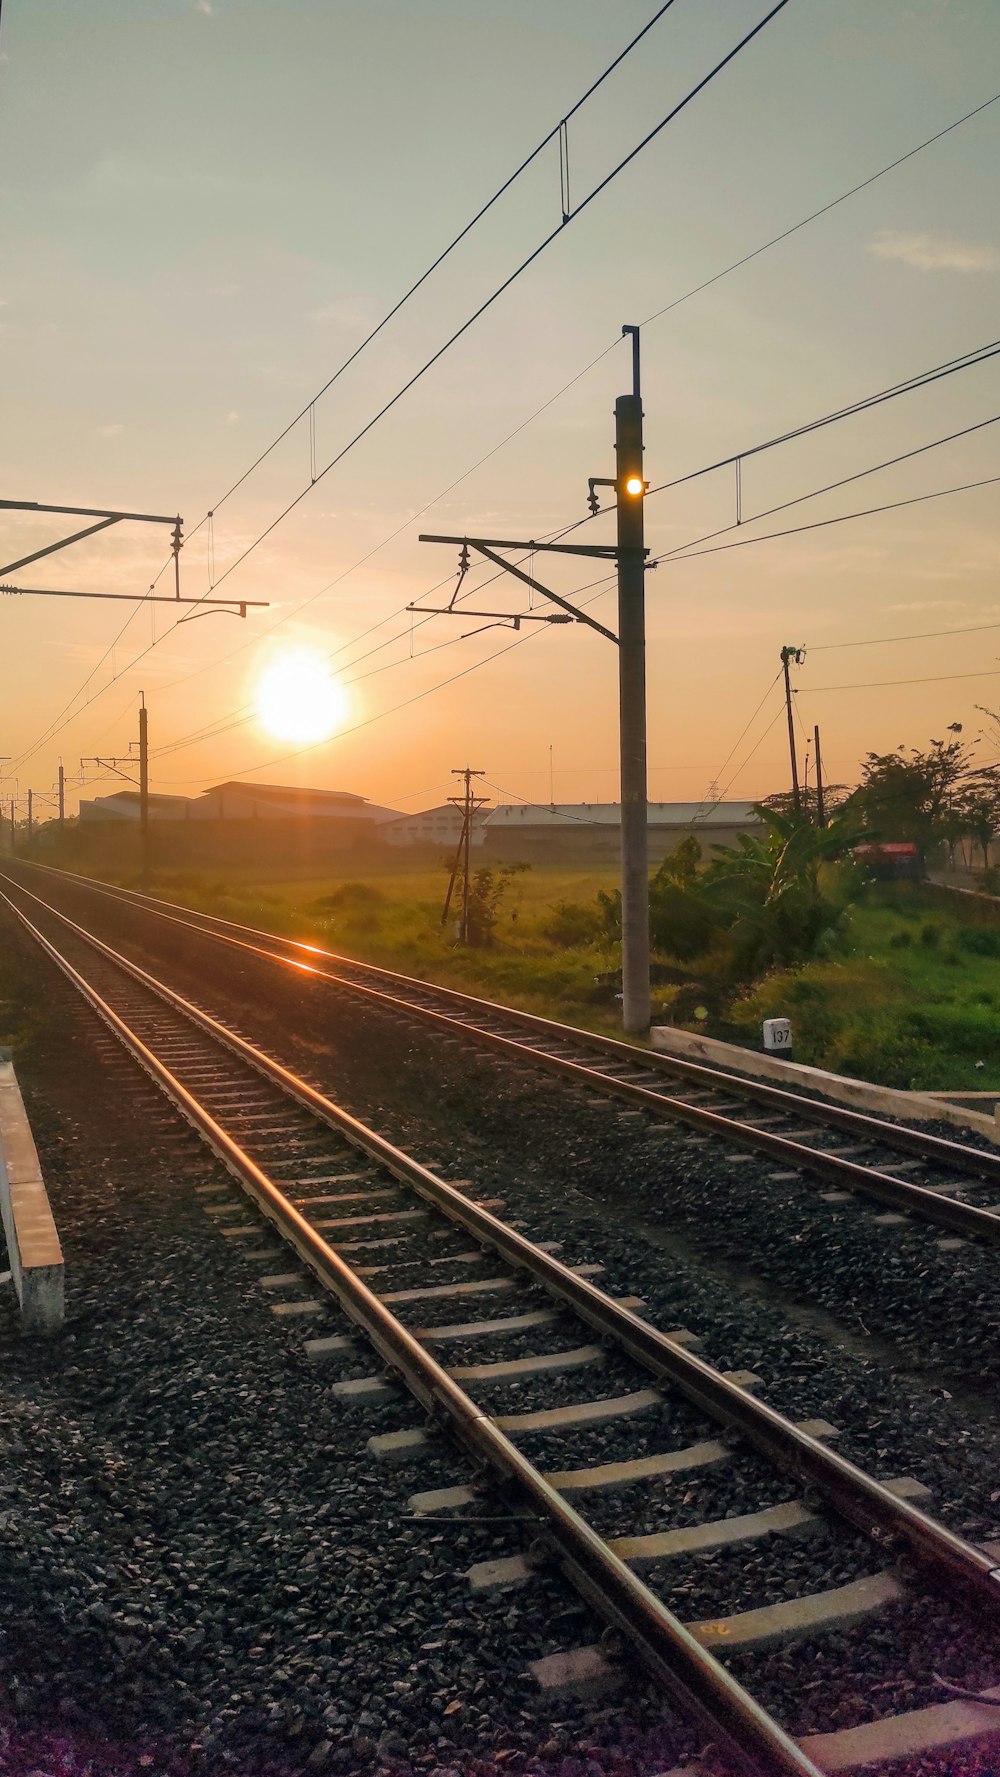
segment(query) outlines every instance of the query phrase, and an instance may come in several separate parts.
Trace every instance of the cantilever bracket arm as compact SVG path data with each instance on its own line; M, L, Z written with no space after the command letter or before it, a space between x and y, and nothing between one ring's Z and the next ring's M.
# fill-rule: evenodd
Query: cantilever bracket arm
M125 521L153 523L175 523L167 516L106 509L85 508L47 504L31 501L0 499L0 510L26 511L88 517L98 521L10 563L0 568L0 575L10 573L32 562L57 552L112 525Z
M568 613L568 619L575 624L586 624L587 629L597 629L597 634L618 645L618 637L612 629L607 629L593 617L588 617L549 586L544 586L541 581L493 552L489 544L496 544L497 549L535 549L535 544L513 544L494 537L430 537L421 534L420 544L462 544L462 549L475 549L490 562L533 589ZM615 553L608 554L604 549L572 549L566 544L560 548L563 554L596 554L605 560L615 560ZM558 549L558 544L538 544L539 549ZM484 611L480 615L493 615Z
M497 554L484 543L470 541L470 545L486 558L548 599L570 615L572 620L587 625L616 645L619 639L617 635L599 622L580 611L567 600L518 567Z
M269 602L256 600L201 598L178 598L174 595L157 595L150 593L136 593L132 594L47 588L22 588L3 583L0 587L0 597L32 597L37 596L84 599L109 600L142 604L165 603L173 607L189 605L194 606L223 608L228 611L239 611L240 616L245 616L247 608L268 608Z
M134 758L131 754L127 756L115 756L106 758L101 756L91 756L81 759L81 768L85 768L86 764L93 764L108 774L118 776L134 786L139 787L139 780L129 775L120 769L120 762L128 762ZM85 785L88 781L84 769L84 774L79 781Z

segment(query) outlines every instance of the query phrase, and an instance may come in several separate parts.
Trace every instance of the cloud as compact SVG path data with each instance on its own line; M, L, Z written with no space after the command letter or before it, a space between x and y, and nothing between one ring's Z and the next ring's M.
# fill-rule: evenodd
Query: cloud
M226 414L224 423L227 427L231 427L240 423L241 416L239 412L235 410L231 410Z
M213 16L213 7L209 0L195 0L195 10L206 16Z
M123 423L111 423L101 426L97 430L98 436L105 438L113 438L119 436L125 429Z
M971 271L995 269L1000 263L1000 254L994 249L927 233L912 234L884 231L870 246L869 251L878 257L898 260L917 269Z
M311 310L308 318L314 325L339 327L354 330L369 329L377 318L376 304L372 296L356 295L341 298Z

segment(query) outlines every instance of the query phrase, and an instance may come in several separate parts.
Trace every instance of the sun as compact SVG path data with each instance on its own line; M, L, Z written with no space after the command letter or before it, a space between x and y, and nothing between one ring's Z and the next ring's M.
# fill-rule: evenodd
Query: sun
M327 739L341 727L347 710L345 689L331 672L326 659L314 650L306 648L284 650L264 671L257 685L254 702L257 718L265 730L274 738L307 744Z

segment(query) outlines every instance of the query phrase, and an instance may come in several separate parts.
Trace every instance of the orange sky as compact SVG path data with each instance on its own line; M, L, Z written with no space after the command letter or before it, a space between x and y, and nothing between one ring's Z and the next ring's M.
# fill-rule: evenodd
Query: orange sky
M162 606L131 607L56 600L3 600L2 772L46 796L61 756L72 779L81 756L126 750L141 687L150 706L153 789L191 793L232 775L345 788L406 809L442 799L451 767L471 761L508 793L548 800L551 758L557 800L610 799L616 794L616 669L612 645L582 627L510 632L442 618L409 624L407 601L440 603L454 580L456 552L418 544L419 530L531 537L584 516L587 475L611 473L614 399L630 383L627 347L613 345L623 322L642 322L648 476L657 485L993 339L1000 267L997 104L808 228L656 319L657 311L991 96L1000 14L974 0L794 1L216 590L271 605L243 621L215 614L178 628ZM65 8L47 0L5 8L0 145L8 268L0 317L5 393L2 488L7 497L184 513L183 589L202 595L311 477L310 427L304 420L228 502L220 498L655 8L518 0L500 9L303 2L280 13L262 1ZM1000 698L997 485L659 569L648 577L650 796L699 799L712 781L735 798L764 793L785 781L786 747L775 678L782 643L806 645L797 699L803 732L821 722L827 776L850 781L865 750L921 743ZM754 525L753 514L1000 413L1000 359L744 464L741 538L1000 475L999 429L984 430ZM547 153L315 408L315 464L323 466L559 220L555 151ZM726 0L709 11L681 0L571 125L572 202L576 202L767 9L761 0ZM267 664L292 644L331 658L346 691L345 729L327 744L295 752L244 715ZM162 531L118 527L11 577L15 584L143 592L164 563ZM647 542L660 553L734 522L735 480L729 469L647 501ZM58 521L6 514L7 560L50 541ZM602 565L549 560L535 569L565 593L599 577ZM520 610L518 591L498 584L469 600L474 608ZM614 598L604 592L593 613L614 626ZM610 541L611 519L585 533Z

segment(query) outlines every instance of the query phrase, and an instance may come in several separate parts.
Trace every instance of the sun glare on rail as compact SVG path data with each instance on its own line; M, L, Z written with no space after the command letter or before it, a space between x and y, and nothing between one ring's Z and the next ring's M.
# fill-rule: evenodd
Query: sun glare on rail
M258 683L255 698L256 715L263 728L275 738L305 744L315 743L331 737L342 726L348 704L344 688L332 673L325 658L313 649L287 649L265 669Z

